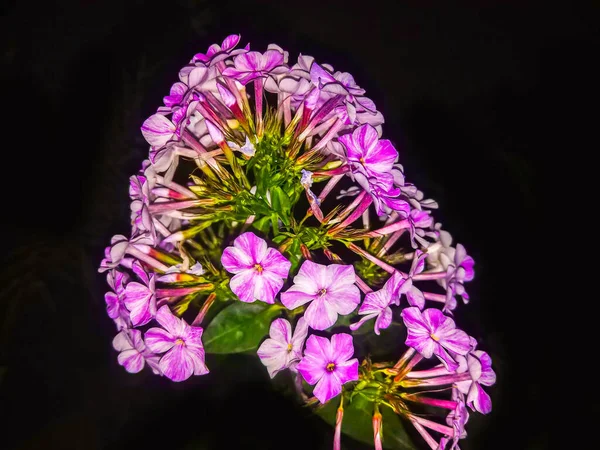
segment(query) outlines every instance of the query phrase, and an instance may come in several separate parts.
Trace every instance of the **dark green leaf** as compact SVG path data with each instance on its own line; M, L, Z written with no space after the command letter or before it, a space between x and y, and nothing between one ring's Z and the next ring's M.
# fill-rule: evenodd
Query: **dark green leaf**
M344 414L342 424L342 433L346 434L357 440L373 446L373 437L372 418L374 411L374 404L358 394L351 402L347 401L347 396L344 400ZM381 404L380 411L383 418L383 447L389 449L413 450L417 448L406 433L403 422L391 409ZM329 401L320 409L316 411L317 415L333 426L335 425L336 414L340 399L340 395Z
M205 330L202 341L206 352L224 354L245 352L256 349L262 340L268 333L271 322L279 313L283 307L279 305L268 305L262 302L248 303L236 301L218 313Z

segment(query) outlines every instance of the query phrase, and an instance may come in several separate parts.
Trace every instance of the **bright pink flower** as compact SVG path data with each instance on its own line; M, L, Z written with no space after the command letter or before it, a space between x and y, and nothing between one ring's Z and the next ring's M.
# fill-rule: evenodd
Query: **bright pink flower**
M401 313L408 332L406 345L415 348L424 358L430 358L435 354L448 370L455 371L459 365L448 352L448 350L458 355L465 355L472 349L469 337L464 331L456 329L454 321L449 317L445 316L440 310L432 308L427 309L421 312L418 307L410 307L404 309Z
M230 281L230 288L238 296L241 301L250 303L259 300L270 304L274 303L275 297L281 289L288 275L291 264L281 253L274 248L269 248L265 240L260 238L250 231L242 234L234 240L234 245L226 248L223 253L221 260L224 268L235 275Z
M350 381L358 380L358 359L352 358L354 351L352 335L342 333L332 335L331 341L323 337L312 335L308 338L303 358L297 366L297 370L310 385L317 385L312 393L322 404L341 393L342 385Z
M306 310L305 317L310 327L316 330L323 330L335 324L338 314L343 315L351 314L360 302L360 292L355 283L355 273L352 265L331 264L327 266L314 263L307 260L303 264L294 279L294 285L281 295L281 302L289 309L294 309L311 301L311 303Z
M163 374L173 381L184 381L193 375L203 375L209 372L205 364L205 353L201 339L203 331L201 327L191 326L181 319L172 314L167 304L158 309L156 320L163 328L150 328L145 334L145 341L148 348L155 353L164 353L158 364L159 368Z

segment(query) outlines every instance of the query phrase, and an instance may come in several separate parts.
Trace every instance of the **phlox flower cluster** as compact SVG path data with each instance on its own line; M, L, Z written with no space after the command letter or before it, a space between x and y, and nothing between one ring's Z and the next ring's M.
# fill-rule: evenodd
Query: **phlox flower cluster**
M383 422L379 407L389 408L413 425L430 449L454 449L465 435L469 409L485 414L491 412L491 400L484 388L496 382L490 357L469 334L456 326L458 304L470 301L464 284L474 279L474 260L431 215L437 205L406 179L395 144L383 137L384 116L351 75L303 54L292 62L287 51L272 43L263 53L240 45L240 36L232 35L191 57L155 112L142 123L141 133L151 147L138 172L130 177L130 233L113 237L99 266L110 287L105 296L107 313L117 329L113 344L119 364L133 374L147 367L154 373L177 382L209 374L203 337L230 304L254 304L279 316L264 326L269 335L252 344L270 377L290 375L301 397L309 404L324 404L339 398L334 447L339 449L345 411L357 394L373 404L374 446L381 448ZM374 362L355 345L358 333L374 333L375 340L394 324L405 328L406 339L397 342L397 360ZM423 404L443 411L438 420L420 412ZM446 398L430 396L429 391L446 392ZM332 209L326 201L339 202Z

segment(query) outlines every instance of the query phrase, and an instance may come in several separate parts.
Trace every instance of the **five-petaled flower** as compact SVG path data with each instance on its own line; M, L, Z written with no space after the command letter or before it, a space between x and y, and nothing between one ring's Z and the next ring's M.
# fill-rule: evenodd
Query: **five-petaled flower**
M244 302L252 302L259 300L273 305L275 297L281 289L292 264L278 251L274 248L269 248L265 240L260 238L251 232L245 232L234 240L234 245L226 248L223 253L221 260L224 268L228 271L235 274L230 281L230 289Z
M303 316L298 320L293 336L290 322L285 319L280 318L273 321L270 327L269 338L264 341L258 349L257 353L262 363L266 366L270 376L272 378L279 372L287 368L294 370L297 363L302 357L302 350L308 331L308 326Z
M125 289L124 300L125 305L130 312L130 318L133 325L138 326L148 323L156 314L155 274L153 273L148 274L142 267L140 263L137 261L132 265L132 269L143 283L132 281L128 283Z
M342 385L348 382L358 380L358 359L352 357L354 353L353 340L351 335L344 333L332 335L331 341L323 337L312 335L308 338L303 358L297 366L297 370L308 383L315 386L313 393L322 404L341 393Z
M114 349L120 352L117 359L119 364L124 367L127 372L133 373L137 373L141 371L146 363L152 369L155 374L159 374L159 357L147 348L143 341L141 331L134 329L127 329L119 332L113 340L113 345Z
M173 381L184 381L193 375L203 375L209 372L205 364L205 353L201 339L203 331L201 327L191 326L181 319L172 314L167 304L158 309L156 320L163 328L154 327L145 332L145 344L153 352L159 354L164 353L160 359L158 365L161 372Z
M286 308L294 309L311 301L311 304L306 308L305 317L309 326L316 330L324 330L335 324L338 314L343 315L349 314L360 304L360 293L358 287L354 284L356 279L354 267L350 265L331 264L327 266L317 264L307 260L302 265L298 273L293 279L294 285L281 294L281 301Z
M448 352L448 350L458 355L465 355L472 349L469 337L464 331L456 329L454 321L449 317L445 316L440 310L432 308L427 309L421 312L418 307L410 307L404 309L401 314L407 329L408 334L405 345L412 347L420 353L423 357L428 358L435 354L448 370L455 371L459 365Z

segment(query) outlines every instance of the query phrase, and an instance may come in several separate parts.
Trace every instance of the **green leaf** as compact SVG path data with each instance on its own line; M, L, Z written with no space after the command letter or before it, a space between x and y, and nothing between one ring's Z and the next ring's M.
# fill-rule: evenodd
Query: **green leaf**
M255 228L259 231L266 235L268 234L270 229L271 223L270 217L261 217L263 218L254 221L252 225Z
M291 203L289 197L279 186L275 186L270 189L271 197L271 201L273 210L280 214L287 216L289 215L291 208Z
M360 395L356 395L351 402L347 401L347 396L344 400L344 414L342 424L342 433L346 434L351 437L368 445L373 446L373 437L372 418L374 410L374 403ZM389 407L381 405L380 410L383 419L382 434L383 447L389 449L413 450L417 448L407 434L402 421ZM339 395L329 401L321 408L315 411L319 416L328 423L335 427L336 412L340 402L340 397Z
M255 350L267 334L271 323L283 307L279 305L268 305L262 302L248 303L236 301L219 312L204 331L203 340L205 352L220 354L238 353Z

